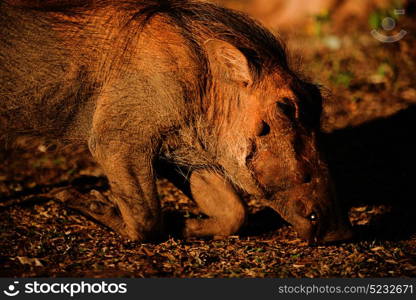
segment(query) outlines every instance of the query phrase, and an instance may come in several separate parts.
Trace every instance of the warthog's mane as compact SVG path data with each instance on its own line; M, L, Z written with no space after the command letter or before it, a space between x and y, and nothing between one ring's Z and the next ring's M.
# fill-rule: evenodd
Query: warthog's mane
M178 27L196 54L202 58L201 64L206 57L203 47L199 44L201 40L210 36L230 43L240 50L247 58L255 79L268 72L273 71L277 67L284 68L288 67L284 44L274 35L257 22L243 13L233 10L224 8L214 4L200 1L186 0L147 0L143 1L125 0L41 0L1 0L23 7L27 7L33 10L67 14L72 17L85 15L91 10L111 7L126 11L125 27L133 25L133 21L138 21L142 28L147 25L156 16L165 17L166 21ZM136 33L140 33L140 28L136 28Z
M264 73L275 70L275 67L286 67L287 65L285 49L282 43L271 33L258 23L244 14L239 12L208 3L185 0L155 0L151 1L144 1L144 6L140 8L136 15L146 21L157 15L165 16L182 29L182 33L189 42L194 45L194 50L197 54L206 58L203 48L197 43L209 37L220 39L230 43L240 50L246 57L253 72L255 78L261 77Z

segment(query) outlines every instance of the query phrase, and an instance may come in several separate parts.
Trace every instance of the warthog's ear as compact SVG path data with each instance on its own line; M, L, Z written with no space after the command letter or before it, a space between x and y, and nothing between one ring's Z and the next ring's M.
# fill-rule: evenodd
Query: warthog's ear
M211 68L211 72L213 72L214 77L229 81L238 82L246 86L252 84L252 78L247 59L243 53L231 44L220 40L208 40L204 45L209 57Z

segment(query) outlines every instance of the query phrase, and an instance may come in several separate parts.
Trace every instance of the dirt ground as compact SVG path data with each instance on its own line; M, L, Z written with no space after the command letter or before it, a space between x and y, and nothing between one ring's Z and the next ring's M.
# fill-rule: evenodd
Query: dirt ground
M317 19L317 32L301 35L283 36L291 50L293 65L322 86L326 99L322 123L324 147L340 198L350 207L350 218L356 233L355 241L339 244L311 247L297 237L294 231L275 213L248 198L250 214L247 224L238 235L222 240L197 239L185 240L175 237L173 228L170 236L158 243L141 244L124 240L106 228L65 207L54 199L53 189L74 186L84 193L92 189L105 190L108 185L101 171L90 158L86 149L68 147L55 151L43 141L21 140L21 150L0 153L0 276L91 277L346 277L416 277L416 206L414 185L416 165L415 125L416 115L416 85L415 70L416 27L411 17L400 19L400 26L408 31L408 35L399 42L391 44L380 43L370 35L370 29L346 34L330 32L331 22ZM189 217L193 203L162 178L158 183L163 209L169 220L177 221Z

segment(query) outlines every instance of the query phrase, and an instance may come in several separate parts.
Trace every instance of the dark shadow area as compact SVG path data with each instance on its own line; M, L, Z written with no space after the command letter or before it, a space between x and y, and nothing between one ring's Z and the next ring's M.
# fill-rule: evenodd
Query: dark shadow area
M339 197L347 206L382 205L391 206L391 212L374 217L368 226L361 226L357 228L358 237L362 239L398 239L407 238L416 232L416 205L414 188L415 184L416 156L415 130L416 126L416 107L412 107L388 119L377 120L361 126L337 131L324 137L330 167L336 186Z
M107 178L102 176L103 177L87 176L80 176L70 181L70 185L75 188L80 192L82 193L86 193L92 190L103 191L109 189L109 184Z
M285 225L289 224L283 220L277 212L270 208L267 207L255 213L249 214L246 225L241 229L240 236L255 236L263 234L274 231Z
M237 234L243 237L256 236L269 233L275 231L285 225L289 225L275 211L270 208L264 208L255 213L250 213L246 223ZM169 210L163 212L163 219L166 230L165 235L162 239L167 239L168 237L183 238L182 233L185 225L185 221L187 218L183 212ZM195 215L191 214L188 218L202 218L207 217L202 215ZM211 238L205 238L209 240Z
M55 184L52 184L38 185L32 188L26 188L20 191L17 191L12 193L8 195L1 195L0 198L0 203L3 203L13 199L16 199L27 196L38 195L47 193L52 190L58 188L69 186L70 183L67 181L63 181ZM7 184L11 183L6 181L5 183Z
M50 192L56 189L73 187L77 189L79 192L84 193L88 192L93 189L100 191L107 190L109 187L107 178L103 177L87 176L81 176L69 181L62 181L54 184L50 184L38 185L32 188L26 188L21 191L18 191L8 195L0 196L0 209L2 206L1 204L5 204L4 206L7 207L7 203L15 199L24 198L24 204L29 206L34 203L44 202L51 198L41 196ZM16 203L23 204L19 202L21 201L16 201ZM26 199L27 196L31 196Z

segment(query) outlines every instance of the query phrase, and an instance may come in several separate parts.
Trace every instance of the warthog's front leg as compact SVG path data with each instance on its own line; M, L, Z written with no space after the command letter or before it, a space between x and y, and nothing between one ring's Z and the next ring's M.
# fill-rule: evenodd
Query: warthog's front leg
M210 236L219 237L228 236L236 233L245 222L247 213L245 204L236 192L234 188L225 178L218 174L208 170L201 170L193 172L190 181L192 195L200 210L209 217L206 219L191 219L186 221L186 226L183 234L187 237L195 237Z
M90 146L93 156L103 169L108 179L110 186L110 191L105 194L95 191L87 196L74 193L74 191L68 191L57 195L57 197L66 202L69 207L76 209L115 230L123 236L133 240L145 240L154 238L159 236L161 225L160 208L153 171L151 155L147 153L139 153L130 145L124 141L112 142L103 144L93 141L91 146L90 140Z

